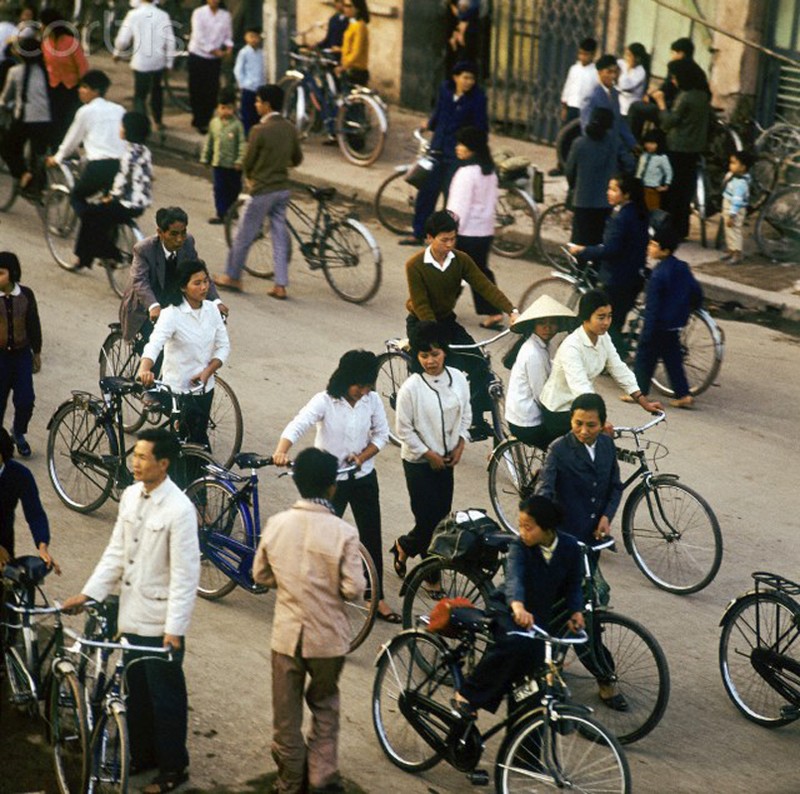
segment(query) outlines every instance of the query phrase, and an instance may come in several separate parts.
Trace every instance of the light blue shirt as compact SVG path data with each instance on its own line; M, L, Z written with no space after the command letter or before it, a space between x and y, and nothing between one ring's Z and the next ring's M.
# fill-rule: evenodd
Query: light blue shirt
M725 179L723 195L723 199L730 202L729 214L733 216L743 209L747 208L750 196L750 174L738 175L734 175L729 172Z
M255 92L260 86L265 84L265 73L263 53L261 49L255 49L249 45L245 45L238 53L234 68L234 76L240 89Z

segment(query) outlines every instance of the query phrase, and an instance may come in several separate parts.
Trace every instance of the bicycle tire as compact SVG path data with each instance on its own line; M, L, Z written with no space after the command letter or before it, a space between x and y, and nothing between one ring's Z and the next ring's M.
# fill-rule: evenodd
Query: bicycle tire
M130 762L128 728L124 708L121 704L116 708L114 703L100 714L92 736L89 757L88 791L92 794L104 794L114 792L124 794L128 791L129 768Z
M533 493L536 478L544 460L544 452L515 438L511 438L500 443L493 451L488 464L488 483L490 502L499 522L507 531L518 534L519 501Z
M18 194L18 184L9 171L5 161L0 158L0 212L3 213L9 211L16 201Z
M104 693L111 656L116 652L100 652L99 660L95 649L88 652L81 652L78 662L77 675L82 687L88 728L91 734L103 707L102 698ZM101 631L101 624L94 615L88 614L84 624L83 637L91 639L104 640L114 639Z
M570 149L573 144L582 134L580 119L575 118L563 125L558 132L555 143L558 165L560 170L564 172Z
M74 671L60 672L55 664L51 681L51 687L49 707L49 721L55 774L60 794L75 794L82 791L82 787L88 768L88 752L89 738L85 702L82 688Z
M377 661L372 696L372 712L373 724L381 749L394 765L408 772L420 772L433 768L442 758L406 718L401 709L401 699L410 690L422 696L431 704L450 711L449 700L452 695L456 672L447 660L447 648L438 637L419 631L410 631L399 634L383 649ZM438 718L435 709L424 714L418 710L419 719L425 718L425 728L443 739L447 737L451 725Z
M208 426L208 433L211 455L215 461L220 461L223 468L229 468L233 463L235 456L240 452L243 436L243 416L237 396L229 384L217 374L215 380L214 395L211 407Z
M163 73L164 89L168 99L172 105L185 112L191 111L191 105L189 100L188 79L188 52L186 53L178 53L174 59L172 69L165 69Z
M205 447L193 443L181 442L178 455L171 465L169 473L171 479L181 490L185 490L192 482L203 476L207 465L217 463Z
M141 234L137 235L138 228L128 223L121 223L117 225L116 236L116 247L119 253L119 259L105 259L103 263L110 286L118 297L123 298L128 290L132 285L132 269L133 249Z
M235 552L226 552L225 546L215 542L214 535L220 535L246 546L248 535L249 517L236 497L236 490L224 483L213 479L204 478L195 481L186 488L185 493L197 510L201 558L200 576L197 592L198 596L208 600L219 600L234 590L237 584L214 563L213 556L218 554L234 561Z
M412 185L404 180L411 166L403 166L382 182L375 196L374 203L374 211L379 222L388 230L397 235L413 235L413 221L417 191Z
M691 313L686 324L680 333L680 341L684 370L689 386L689 393L693 396L698 396L707 390L716 380L720 371L724 355L724 332L707 311L701 309ZM669 379L663 362L659 362L651 382L658 391L667 396L674 397L676 392L668 385Z
M624 541L637 566L647 579L661 589L679 595L686 595L700 591L713 581L720 567L723 554L722 534L715 514L704 498L673 476L664 475L651 478L649 487L643 483L636 487L626 501L622 524ZM652 508L647 498L651 492ZM656 509L660 515L654 517Z
M544 210L539 217L536 232L536 245L540 258L544 263L553 267L560 268L563 264L564 255L561 248L572 240L573 211L564 203L557 203Z
M763 206L759 213L754 230L754 234L759 250L765 257L778 262L800 262L800 187L790 186L776 191Z
M110 496L114 485L116 463L119 453L116 439L110 426L84 406L72 401L61 405L50 420L47 449L48 473L57 495L68 508L81 513L90 513L102 506Z
M500 187L495 208L495 227L491 247L493 252L506 258L521 258L527 256L535 247L539 212L536 204L526 191L516 186Z
M533 282L523 293L518 304L521 313L541 296L546 295L554 299L577 312L577 307L583 292L576 282L569 277L556 275Z
M522 790L528 791L534 781L541 784L537 791L548 788L578 790L586 794L615 792L626 794L631 791L630 769L621 743L602 724L583 713L565 706L555 706L554 714L547 716L543 708L533 712L530 716L521 720L508 732L499 749L495 764L495 786L498 794L513 794ZM543 758L542 740L547 730L551 749L550 758Z
M33 626L21 626L17 628L9 628L20 624L21 616L16 612L10 616L6 613L0 613L3 619L0 628L3 633L2 647L4 652L3 663L5 670L5 676L0 677L0 684L10 688L9 692L0 692L5 702L12 702L18 707L23 707L30 717L38 717L38 687L39 653L37 638Z
M358 93L350 93L338 109L335 121L335 133L340 149L346 160L355 165L365 167L372 165L381 155L385 146L388 124L385 113L376 99L368 94Z
M400 438L396 434L394 421L397 397L400 388L411 373L411 359L407 354L399 351L389 351L378 356L378 372L374 389L380 398L387 416L389 427L389 440L396 446L400 446Z
M309 133L319 125L317 108L302 81L293 77L285 76L277 83L284 91L284 99L282 115L292 123L301 139L307 137Z
M44 198L43 219L46 241L51 254L59 266L66 270L71 272L76 270L77 264L74 258L74 248L79 224L79 220L70 202L70 192L64 185L56 185L47 191Z
M749 172L751 178L750 193L748 208L751 213L760 209L769 198L777 187L781 162L776 158L766 154L757 156Z
M780 161L800 150L800 131L795 124L787 123L778 123L772 125L761 133L756 140L754 146L755 151L758 156L765 155L773 157Z
M103 342L99 358L99 379L111 376L120 377L130 380L134 380L138 371L140 356L135 350L134 343L125 341L121 330L112 330ZM146 419L146 413L143 406L140 394L132 393L122 395L123 407L123 427L126 433L135 433L141 428Z
M264 222L261 230L249 248L243 267L246 272L257 278L270 279L274 277L273 250L271 238L270 222L268 218ZM227 212L224 220L226 241L229 248L231 247L235 238L241 213L247 199L238 199Z
M367 586L363 597L358 600L345 600L348 619L351 629L351 639L348 653L352 652L362 644L370 633L375 622L378 609L379 599L377 595L380 590L377 569L371 556L362 542L358 547Z
M768 683L753 662L768 665L773 672L775 668L770 662L773 654L788 658L796 664L800 664L800 608L791 598L780 592L768 590L748 593L739 598L728 608L721 622L722 629L719 647L719 664L725 690L735 706L746 719L764 727L780 727L795 720L781 713L782 706L797 705ZM788 678L781 676L781 683L796 692L800 684L800 676L790 674Z
M382 278L382 256L379 246L366 227L354 218L346 218L327 227L321 240L319 249L323 272L328 283L336 294L344 300L351 303L362 304L374 297L380 287Z

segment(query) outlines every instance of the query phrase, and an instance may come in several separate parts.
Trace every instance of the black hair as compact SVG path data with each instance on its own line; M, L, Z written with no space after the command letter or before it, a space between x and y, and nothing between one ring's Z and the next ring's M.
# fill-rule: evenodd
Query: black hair
M12 252L6 251L0 251L0 269L8 270L9 274L9 280L13 283L19 283L21 279L21 265L17 255Z
M490 174L494 172L495 168L493 159L488 144L488 136L487 132L476 127L472 126L461 127L457 132L456 137L457 143L464 145L473 152L473 158L475 163L479 165L483 174Z
M708 90L708 85L706 77L701 67L693 61L684 59L669 61L667 68L668 75L675 78L679 90L683 91L696 90Z
M583 51L592 53L596 52L598 45L596 39L592 37L586 37L580 41L579 45L579 49Z
M163 232L168 230L173 223L178 222L188 225L188 215L182 208L174 206L159 208L156 213L156 224L158 229Z
M653 142L657 144L660 150L662 150L665 144L665 139L662 131L654 128L643 135L641 141L643 143Z
M14 446L11 436L5 428L0 427L0 457L3 463L6 463L13 458Z
M540 528L546 531L555 531L563 520L564 513L560 506L546 497L539 495L532 495L522 499L519 503L519 511L525 513L529 516L534 519Z
M691 38L683 37L674 41L670 46L671 51L684 53L685 58L690 60L694 58L695 46Z
M276 84L266 84L259 87L256 92L257 98L263 102L268 103L273 111L280 112L284 105L285 93L283 88Z
M143 113L132 111L124 113L122 120L122 125L125 132L125 136L127 141L134 144L144 144L149 136L150 130L150 123L148 117Z
M575 398L572 403L570 409L570 417L578 410L591 411L596 411L601 424L605 424L607 417L607 411L605 403L603 399L599 394L593 393L584 393Z
M17 39L11 50L22 59L24 71L21 95L23 104L27 103L29 84L31 75L33 68L38 68L42 71L43 79L47 85L47 80L46 71L41 43L37 38L31 37Z
M578 317L581 322L588 321L591 317L599 308L611 305L611 301L607 293L599 289L592 289L582 295L579 304L578 313Z
M635 42L628 45L627 49L633 54L637 61L644 69L646 74L645 81L645 86L650 79L651 58L644 46L644 45L639 42Z
M295 459L293 466L293 479L301 497L309 499L326 497L329 488L336 483L338 464L336 457L328 452L314 447L310 447L301 451Z
M234 88L230 86L225 86L220 89L217 98L217 105L236 105L236 92Z
M257 26L250 26L246 27L244 33L253 33L257 34L261 36L263 32L261 27Z
M736 151L731 154L749 170L751 169L755 161L755 159L752 153L747 151L741 150Z
M156 460L168 459L171 466L178 457L180 450L180 446L176 437L165 428L149 428L138 433L137 440L153 443L153 454Z
M602 140L608 131L612 128L614 121L613 113L609 108L601 107L595 107L592 111L585 131L587 136L592 139L598 141Z
M100 96L104 96L111 84L111 80L103 70L93 69L86 72L80 80L80 84L85 86L97 92Z
M422 321L417 324L410 334L410 341L412 352L415 357L420 352L429 352L435 347L441 349L447 354L449 347L450 335L446 327L442 324L432 321Z
M377 378L379 363L377 356L370 351L360 349L347 351L340 359L337 368L330 377L326 390L329 395L334 398L345 398L348 389L354 385L364 386L365 385L374 386Z
M636 209L641 220L646 220L648 216L648 212L644 197L644 187L642 181L633 174L629 172L619 172L611 176L611 180L617 182L622 193L628 196L628 200Z
M678 248L681 241L681 237L674 229L671 223L665 223L655 230L650 238L657 243L662 250L666 250L674 253Z
M67 21L61 12L57 9L53 7L49 7L42 10L39 16L40 21L43 29L49 29L48 33L57 37L64 34L74 35Z
M435 238L439 234L458 231L458 220L453 212L446 210L440 210L431 214L426 221L424 228L425 234Z
M179 262L176 266L175 274L177 286L179 290L186 287L192 276L199 272L204 272L208 276L208 270L204 261L199 259L193 260L190 259ZM171 298L170 304L177 306L181 304L184 296L181 291L177 291Z
M455 63L451 71L451 75L456 76L465 72L473 74L477 80L478 70L477 66L472 60L462 59Z
M356 18L363 21L367 24L370 22L370 14L366 0L351 0L356 12Z
M604 69L607 69L611 67L617 67L617 60L615 56L607 53L603 55L596 61L595 66L598 72Z

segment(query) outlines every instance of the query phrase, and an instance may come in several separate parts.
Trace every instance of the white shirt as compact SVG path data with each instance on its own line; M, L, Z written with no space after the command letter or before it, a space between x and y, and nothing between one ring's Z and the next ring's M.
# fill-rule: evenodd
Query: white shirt
M8 21L0 21L0 62L7 60L14 60L13 54L9 51L8 57L4 55L7 44L13 39L17 37L17 26Z
M229 12L220 8L213 13L208 5L203 5L193 11L191 18L191 34L188 49L191 54L208 59L216 58L212 51L225 47L231 48L233 45L231 16Z
M176 47L172 23L168 14L151 3L145 2L127 14L114 41L114 55L118 56L132 46L131 69L140 72L149 72L172 68Z
M591 63L585 66L576 61L570 68L562 90L561 101L569 107L580 109L584 100L592 91L597 81L597 73L595 64Z
M498 180L497 173L483 174L480 165L473 164L457 168L450 185L447 203L447 209L455 213L459 218L458 235L472 237L490 237L494 235L496 218L496 206L498 194Z
M542 424L541 409L537 401L551 371L552 365L547 344L534 333L521 346L510 374L506 404L505 417L507 421L521 427L534 427Z
M94 571L80 592L100 602L113 592L120 592L119 631L148 636L173 635L182 636L186 634L195 602L200 570L200 556L195 508L185 494L168 478L149 493L149 498L143 498L144 487L141 481L125 489L120 500L119 513L109 542Z
M161 379L174 390L188 391L192 385L191 379L200 373L215 358L225 364L231 349L226 327L216 306L210 301L204 301L199 309L193 310L185 298L179 306L168 306L162 310L142 355L154 362L163 348L164 354ZM213 374L206 386L207 392L215 386Z
M431 450L441 455L450 454L458 444L460 438L469 439L468 431L472 420L469 387L466 377L461 371L447 366L442 374L435 378L425 374L415 373L405 381L398 392L396 415L396 432L401 440L401 459L413 462L420 462L425 452Z
M585 447L593 463L596 455L596 441L591 444L584 444Z
M326 392L319 392L309 401L281 433L281 437L290 441L294 445L315 423L317 428L315 446L328 452L336 457L340 465L344 465L348 456L360 454L370 442L380 450L387 444L389 429L384 407L379 396L374 392L365 395L352 406L343 398L333 398ZM357 479L370 474L374 468L374 457L366 461L355 475ZM340 475L339 479L347 479L348 475Z
M618 64L620 71L616 84L619 94L620 111L623 116L627 115L630 107L634 102L642 99L646 89L646 71L642 65L637 65L633 69L629 69L624 59L618 59Z
M82 143L87 160L121 159L125 151L125 142L120 135L123 114L126 112L123 106L98 96L87 104L82 105L78 110L55 156L55 160L59 163L76 151Z
M431 265L442 272L446 271L455 255L453 251L449 251L445 259L443 264L440 264L434 257L431 251L431 247L429 246L424 250L423 262Z
M607 371L627 395L640 390L632 372L622 361L607 333L598 338L596 345L592 344L582 326L568 335L559 348L554 359L551 373L540 395L540 402L549 410L555 412L568 411L573 400L582 393L595 393L594 380L602 371Z

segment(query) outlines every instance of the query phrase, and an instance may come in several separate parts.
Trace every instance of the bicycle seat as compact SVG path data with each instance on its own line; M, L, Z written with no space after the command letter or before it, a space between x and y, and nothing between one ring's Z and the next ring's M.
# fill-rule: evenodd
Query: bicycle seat
M489 619L484 611L476 607L455 607L451 610L449 627L454 630L462 630L471 632L475 632L485 627Z
M499 552L507 552L511 543L515 536L507 532L501 531L484 535L482 539L483 545Z
M237 467L243 469L256 469L272 464L272 457L264 457L256 453L248 452L236 454L234 462Z
M41 558L31 555L27 555L15 558L13 562L8 563L3 570L2 577L19 585L25 587L33 587L39 585L44 579L49 574L50 570Z
M136 381L114 376L105 377L100 380L100 387L103 393L107 393L123 395L138 391L142 388Z
M327 187L319 188L312 186L307 186L307 189L314 199L322 201L327 201L333 199L337 192L336 187Z

